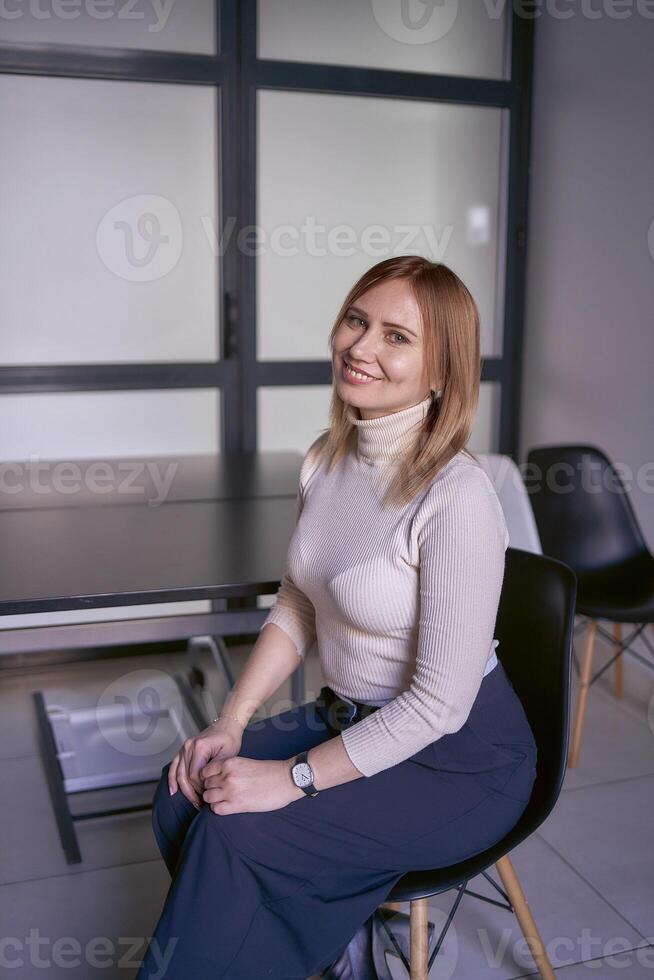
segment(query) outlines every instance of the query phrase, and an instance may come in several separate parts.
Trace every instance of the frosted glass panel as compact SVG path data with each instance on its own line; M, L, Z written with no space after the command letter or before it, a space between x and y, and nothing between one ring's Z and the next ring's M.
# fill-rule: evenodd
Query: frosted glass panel
M472 432L467 447L472 453L490 453L498 451L499 437L499 421L501 386L498 382L483 382L480 387L479 405Z
M49 0L41 0L37 3L16 0L3 6L3 13L0 19L0 42L47 43L210 54L215 53L215 0L162 0L158 2L139 0L129 3L125 0Z
M495 78L506 78L509 59L508 27L511 4L489 4L474 0L351 0L258 0L258 56L262 58L421 72Z
M377 262L393 254L419 254L452 267L472 292L481 312L483 354L500 354L503 295L505 200L505 159L508 113L500 109L349 96L262 91L258 92L259 140L257 185L259 235L257 296L258 318L258 357L264 360L323 359L328 356L327 339L334 318L352 282Z
M48 460L93 458L125 456L214 453L219 449L219 392L212 389L190 390L181 389L156 391L72 392L0 395L0 459L28 461L33 456Z
M218 357L217 325L218 261L208 229L217 229L216 160L216 90L212 87L27 76L0 75L0 127L4 135L0 166L2 221L0 225L0 287L3 309L0 361L6 364L214 360Z
M332 389L331 385L311 385L307 386L280 386L260 387L257 392L258 434L258 447L260 451L296 451L304 454L311 444L329 423L329 408Z

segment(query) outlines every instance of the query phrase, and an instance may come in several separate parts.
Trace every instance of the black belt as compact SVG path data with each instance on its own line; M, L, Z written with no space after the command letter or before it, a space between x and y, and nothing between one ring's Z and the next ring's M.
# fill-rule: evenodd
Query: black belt
M339 732L376 711L380 706L367 704L346 699L338 695L328 685L321 688L316 704L316 709L330 729Z

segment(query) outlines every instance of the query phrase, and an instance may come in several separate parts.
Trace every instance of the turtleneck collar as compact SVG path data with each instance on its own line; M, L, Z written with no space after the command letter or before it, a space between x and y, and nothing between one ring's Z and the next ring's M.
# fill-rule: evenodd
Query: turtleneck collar
M372 419L361 419L357 417L358 409L346 404L346 418L357 428L357 451L359 457L371 462L394 460L410 447L424 418L428 412L431 402L430 394L424 400L403 410Z

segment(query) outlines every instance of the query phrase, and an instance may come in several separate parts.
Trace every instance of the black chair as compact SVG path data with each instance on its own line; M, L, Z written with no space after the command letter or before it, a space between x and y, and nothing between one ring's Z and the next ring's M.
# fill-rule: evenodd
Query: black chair
M622 697L622 653L626 650L650 668L654 666L631 646L640 635L650 653L654 653L645 631L648 624L654 623L654 558L648 549L620 476L606 455L595 447L583 445L551 445L532 449L528 455L528 488L544 553L566 563L575 571L578 580L577 613L584 618L579 625L587 627L568 766L573 769L578 763L589 688L611 665L615 664L615 695ZM592 668L596 636L598 632L613 644L613 656L593 677ZM600 619L614 624L613 636L598 625ZM633 628L626 640L622 639L622 624L631 624Z
M537 744L537 774L530 801L515 827L492 847L458 864L429 871L409 872L398 881L375 917L382 915L385 928L392 931L393 916L387 917L386 909L397 911L399 902L410 902L410 956L408 961L398 944L395 948L413 980L425 980L464 894L488 901L492 900L467 889L470 880L481 873L503 898L502 907L515 913L541 976L553 980L554 974L535 923L508 855L511 850L536 830L552 810L559 795L565 772L568 735L571 650L576 591L575 575L566 565L547 557L511 548L506 551L506 567L495 632L498 643L497 654L524 708ZM458 893L446 923L430 956L429 945L428 898L454 888ZM492 864L496 865L504 890L486 871Z

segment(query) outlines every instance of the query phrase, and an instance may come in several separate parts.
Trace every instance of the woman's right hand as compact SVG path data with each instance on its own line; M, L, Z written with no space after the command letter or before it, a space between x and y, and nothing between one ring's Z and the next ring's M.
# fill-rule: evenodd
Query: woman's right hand
M238 755L241 748L243 731L237 721L219 720L206 728L196 736L186 739L181 749L171 761L168 773L169 792L172 796L179 789L199 810L204 802L202 795L204 787L199 772L210 759L226 759Z

